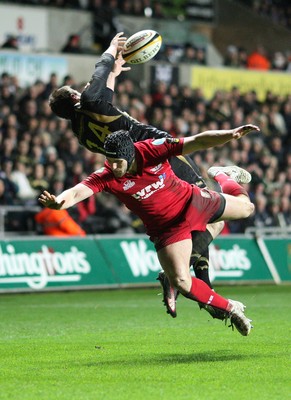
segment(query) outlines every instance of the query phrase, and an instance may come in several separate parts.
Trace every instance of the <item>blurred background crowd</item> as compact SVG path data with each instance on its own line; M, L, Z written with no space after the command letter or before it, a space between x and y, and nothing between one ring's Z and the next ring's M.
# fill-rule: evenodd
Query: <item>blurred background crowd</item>
M125 74L118 79L114 104L141 122L153 125L178 137L193 135L208 129L227 129L248 123L256 124L261 128L261 133L253 133L239 141L235 141L221 147L193 154L193 158L210 186L206 171L212 164L225 165L236 164L248 170L253 178L247 188L256 207L255 215L246 220L229 222L225 227L224 233L243 233L249 227L285 227L291 224L291 94L284 96L268 92L263 100L259 100L255 89L243 94L235 85L230 91L217 90L210 100L206 98L201 87L193 89L189 86L179 86L159 80L150 88L141 87ZM71 129L69 122L58 118L52 113L48 104L48 97L54 88L58 87L59 78L56 71L47 83L39 79L29 87L21 87L16 76L3 72L0 78L0 206L36 206L38 196L44 188L57 195L103 165L105 157L90 152L80 146ZM141 222L112 196L102 193L79 204L69 211L74 220L88 233L145 232ZM112 24L116 13L143 14L149 7L158 19L165 17L158 2L129 0L119 2L115 0L38 1L28 0L21 3L50 6L83 8L94 11L97 16L109 15ZM259 62L260 69L291 71L291 59L288 53L276 52L270 56L262 45L249 54L238 44L230 43L226 50L224 64L231 67L252 68ZM172 63L189 63L207 65L206 50L185 42L181 48L166 45L157 58ZM290 28L290 6L286 7L285 1L245 1L255 11ZM6 229L16 231L38 229L33 212L21 213L11 213L6 222ZM82 52L78 40L78 35L71 35L61 51L75 53ZM67 75L62 82L82 91L86 82L80 82L76 76ZM3 43L2 48L17 48L17 43L12 44ZM112 25L111 36L119 26Z
M226 165L234 163L250 171L254 179L247 189L257 208L255 216L245 221L228 223L228 231L237 233L244 232L246 226L285 226L291 223L291 96L281 97L268 93L264 101L258 101L255 90L242 95L236 86L230 92L218 91L209 102L204 98L202 89L192 89L188 86L178 87L172 83L169 87L163 80L147 91L136 86L125 75L125 79L120 79L116 87L115 104L141 122L148 123L167 131L176 137L193 135L208 129L227 129L247 123L257 124L261 129L261 134L252 134L240 141L234 141L222 147L193 154L194 161L200 166L205 178L207 169L214 164ZM3 73L1 77L0 118L0 130L1 140L0 205L20 204L29 205L37 204L37 197L41 190L46 189L56 194L75 184L89 174L103 165L104 159L102 155L92 153L80 147L72 132L68 121L59 119L52 113L48 104L48 96L56 85L57 75L52 75L50 82L37 81L33 86L24 89L18 86L17 78ZM114 199L104 193L78 205L73 211L75 217L87 232L113 232L123 229L137 231L143 230L139 221ZM67 76L64 83L69 83L78 90L82 90L85 83L75 82L73 77ZM11 218L9 223L27 223L27 219L21 221Z

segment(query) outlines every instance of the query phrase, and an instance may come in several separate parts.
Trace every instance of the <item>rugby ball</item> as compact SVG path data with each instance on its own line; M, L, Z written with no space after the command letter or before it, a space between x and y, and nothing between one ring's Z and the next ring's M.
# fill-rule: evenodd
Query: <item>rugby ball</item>
M124 46L122 54L125 61L130 64L141 64L146 62L153 58L157 54L160 49L162 43L162 39L161 35L157 32L153 30L143 30L134 34L128 38Z

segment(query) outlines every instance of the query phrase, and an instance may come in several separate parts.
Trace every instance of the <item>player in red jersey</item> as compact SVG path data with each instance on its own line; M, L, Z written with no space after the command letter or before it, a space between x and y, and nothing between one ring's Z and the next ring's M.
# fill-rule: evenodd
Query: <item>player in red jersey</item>
M207 131L192 137L177 139L170 138L152 139L134 144L127 132L123 131L115 132L107 138L104 146L107 159L104 168L95 172L74 187L66 190L57 197L45 191L40 195L39 200L44 206L55 209L66 209L96 193L103 191L111 192L132 211L141 218L145 225L148 234L155 245L159 260L172 285L176 287L183 296L204 304L208 304L224 311L241 334L245 336L249 334L251 329L250 320L244 316L244 305L236 301L226 299L214 292L200 279L192 277L189 271L189 264L192 248L191 232L194 230L205 231L207 223L221 220L247 218L255 211L247 193L236 181L242 182L248 178L248 173L237 167L232 167L232 172L228 169L216 167L210 168L209 173L222 187L223 195L207 189L202 189L181 180L175 175L168 161L171 156L185 154L223 144L233 139L238 139L250 132L259 128L253 125L247 125L230 130Z
M49 98L49 104L55 114L71 121L72 129L80 144L91 151L104 154L104 142L107 136L118 130L127 130L134 142L153 138L172 137L169 133L162 131L151 125L141 123L120 110L112 104L116 79L121 73L131 68L126 66L121 54L126 39L121 31L112 40L109 47L102 55L100 59L95 65L95 69L90 81L81 93L68 86L64 86L53 91ZM209 259L209 252L208 247L211 242L222 230L223 222L209 225L205 231L192 232L193 251L190 263L193 267L196 277L200 278L212 288L208 273ZM189 183L202 187L207 187L197 166L190 156L174 156L169 160L176 175ZM172 317L176 317L176 300L178 292L175 288L171 287L165 274L161 271L158 278L163 288L163 301L168 312ZM202 306L215 318L223 319L223 315L209 306Z

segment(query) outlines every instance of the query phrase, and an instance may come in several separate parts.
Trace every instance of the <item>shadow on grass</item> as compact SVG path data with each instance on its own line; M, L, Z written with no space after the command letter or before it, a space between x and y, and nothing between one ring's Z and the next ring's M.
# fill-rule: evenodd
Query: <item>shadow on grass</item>
M236 353L227 353L227 351L223 351L219 352L208 352L202 353L202 352L190 354L179 354L181 353L174 354L141 354L139 357L133 356L130 358L120 358L112 360L96 360L96 364L92 362L84 364L89 367L104 365L109 365L111 364L115 366L119 365L122 366L135 366L140 365L140 366L149 364L153 365L166 364L185 364L211 362L223 362L243 360L253 357L253 355L240 354Z

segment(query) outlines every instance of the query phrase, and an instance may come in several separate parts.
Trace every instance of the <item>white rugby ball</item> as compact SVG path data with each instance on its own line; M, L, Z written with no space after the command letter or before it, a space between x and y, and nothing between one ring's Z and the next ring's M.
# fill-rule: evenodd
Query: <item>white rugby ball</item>
M153 30L142 30L129 37L125 43L122 55L125 61L130 64L141 64L146 62L153 58L157 54L160 49L162 43L162 39L161 35L157 32Z

